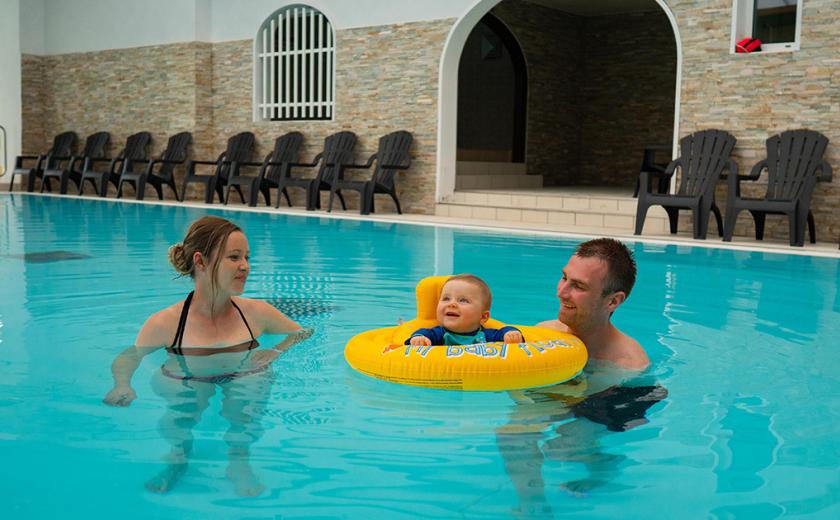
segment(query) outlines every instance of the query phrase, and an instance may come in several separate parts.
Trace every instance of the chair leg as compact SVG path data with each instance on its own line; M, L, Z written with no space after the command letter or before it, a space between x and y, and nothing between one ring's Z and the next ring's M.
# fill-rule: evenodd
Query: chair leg
M99 193L100 197L107 197L108 185L108 180L103 177L101 180Z
M176 187L175 181L171 179L171 181L167 183L171 188L175 196L175 200L179 200L179 196ZM163 193L162 186L158 185L154 185L157 192L160 200L163 200Z
M216 185L215 178L212 178L207 181L206 185L205 194L205 204L212 204L215 196L215 192L217 187Z
M693 238L697 240L702 240L706 239L710 210L706 212L705 208L695 208L693 215Z
M391 192L389 192L390 197L391 196L395 203L398 214L402 214L401 209L401 207L398 198L397 198L395 190ZM375 194L375 190L372 190L371 199L371 207L373 204L373 199Z
M723 242L730 242L734 233L734 229L739 211L733 208L729 208L726 213L724 226L723 233Z
M246 201L243 193L239 184L234 185L234 186L240 197L242 203L244 204Z
M669 228L671 234L677 234L679 212L679 208L670 207L666 207L665 209L669 219Z
M809 210L807 219L808 225L810 243L812 244L816 243L815 223L814 220L813 215Z
M64 174L61 175L60 184L60 188L59 193L62 194L66 194L67 192L69 180L69 176ZM81 188L81 184L80 182L80 186Z
M270 199L271 195L270 194L270 187L268 186L261 186L260 191L263 195L265 202L266 207L270 207L271 204ZM254 203L255 207L257 202L256 199L257 197L255 197ZM279 192L278 194L278 199L279 197Z
M28 174L26 182L26 188L28 192L33 192L35 189L35 182L37 176L33 174ZM42 189L43 187L45 177L42 177ZM43 192L43 189L40 191ZM11 184L10 189L11 191Z
M225 191L225 195L222 199L223 204L226 205L228 204L230 195L231 186L232 185L228 184Z
M178 201L182 202L185 200L187 191L188 180L185 176L185 178L182 184L182 190L181 197ZM177 193L176 196L177 198Z
M306 194L307 198L307 204L306 209L309 211L313 211L316 209L320 209L320 191L317 179L313 179L308 186Z
M766 216L763 212L753 211L751 210L750 212L753 217L755 225L755 236L756 240L763 240L764 236L765 222ZM793 237L790 238L793 240Z
M715 217L719 237L723 237L723 231L722 216L720 211L716 204L713 204L711 209Z
M15 174L13 169L9 185L9 190L7 190L11 193L13 191L14 181Z
M135 191L135 200L144 200L146 181L146 175L144 174L137 178L135 185L134 183Z
M637 204L637 209L635 222L635 226L634 235L641 235L647 211L649 206L640 200Z
M795 212L789 215L788 214L789 224L789 242L791 246L800 247L804 246L804 223L800 223Z
M345 201L342 194L340 190L337 190L336 193L337 194L342 206L342 210L346 211L347 208L346 207Z
M360 192L360 214L365 215L370 214L373 210L373 195L370 183L366 183L363 188Z
M333 204L334 196L338 193L340 197L340 192L338 192L332 188L331 187L328 201L328 205L327 212L331 212Z

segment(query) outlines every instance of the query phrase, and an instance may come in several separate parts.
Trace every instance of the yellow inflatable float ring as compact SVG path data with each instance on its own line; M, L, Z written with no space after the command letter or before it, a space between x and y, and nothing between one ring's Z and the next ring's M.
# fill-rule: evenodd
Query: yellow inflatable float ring
M528 342L519 344L488 343L472 345L417 347L403 344L416 329L436 326L435 312L441 289L449 276L425 277L417 286L417 318L400 325L367 331L354 336L346 345L345 358L352 368L366 375L388 381L408 385L453 390L496 391L539 387L563 382L573 378L581 372L587 360L587 351L582 341L574 335L534 326L517 326ZM506 325L491 318L485 325L490 328L499 328Z

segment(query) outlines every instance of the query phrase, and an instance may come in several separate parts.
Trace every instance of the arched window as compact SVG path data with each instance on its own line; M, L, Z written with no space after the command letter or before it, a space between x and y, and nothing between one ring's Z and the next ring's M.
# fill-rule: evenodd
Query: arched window
M255 39L254 86L254 111L256 120L329 120L333 118L335 93L334 75L335 36L329 20L319 11L311 7L297 4L285 7L275 12L263 22Z

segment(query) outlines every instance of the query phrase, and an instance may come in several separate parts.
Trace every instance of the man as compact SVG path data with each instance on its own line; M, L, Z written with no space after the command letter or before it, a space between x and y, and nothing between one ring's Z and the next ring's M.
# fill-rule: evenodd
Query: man
M586 344L590 359L610 362L621 368L631 370L641 370L649 366L649 358L638 342L615 327L610 320L613 313L628 297L635 283L636 266L631 253L623 243L613 239L601 238L581 243L562 271L562 277L557 286L557 295L560 301L559 319L540 322L538 326L575 334Z

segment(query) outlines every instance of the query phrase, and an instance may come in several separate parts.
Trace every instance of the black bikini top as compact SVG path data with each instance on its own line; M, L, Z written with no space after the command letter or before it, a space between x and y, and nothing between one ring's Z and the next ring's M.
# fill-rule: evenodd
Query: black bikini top
M255 338L249 325L243 313L232 299L231 304L239 313L251 336L251 340L243 343L227 347L216 348L210 347L197 347L187 348L186 351L182 348L182 343L187 317L194 293L194 291L189 293L184 302L178 326L175 337L171 346L167 348L168 352L181 355L188 355L205 356L219 353L238 352L242 352L254 349L259 345Z

